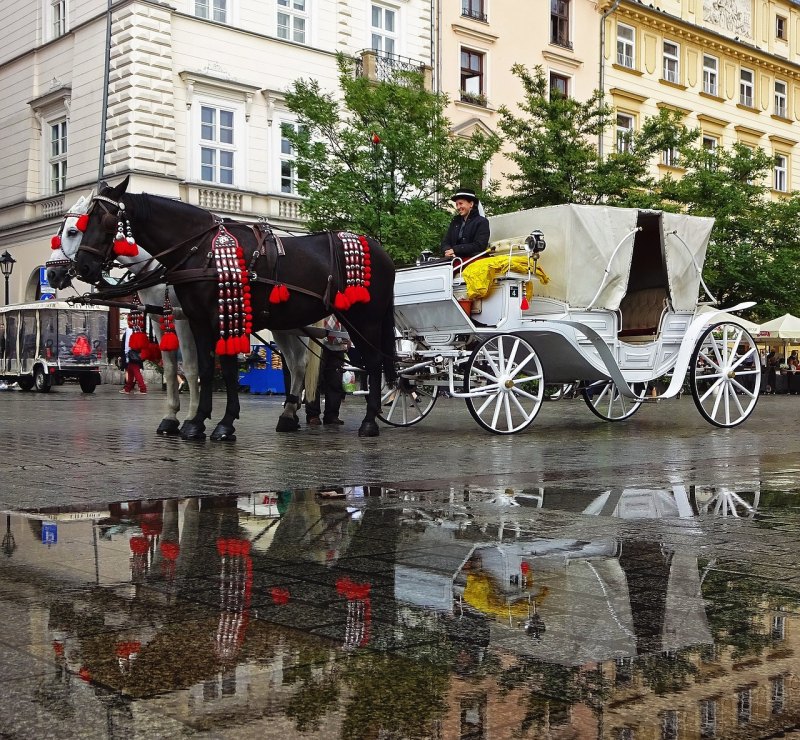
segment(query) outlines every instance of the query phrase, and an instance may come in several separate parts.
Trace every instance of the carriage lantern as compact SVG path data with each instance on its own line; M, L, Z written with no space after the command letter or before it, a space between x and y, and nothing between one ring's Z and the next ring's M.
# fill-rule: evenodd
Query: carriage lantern
M546 247L546 244L543 232L539 230L533 230L525 241L526 245L530 251L537 255L544 251Z

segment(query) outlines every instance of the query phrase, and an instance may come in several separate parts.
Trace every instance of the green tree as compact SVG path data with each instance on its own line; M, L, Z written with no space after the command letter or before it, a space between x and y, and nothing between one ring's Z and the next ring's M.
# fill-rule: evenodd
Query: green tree
M793 196L771 201L768 186L773 163L772 157L761 149L753 149L737 143L729 149L717 148L712 151L695 144L680 149L680 162L685 171L680 179L665 177L658 185L659 197L673 210L683 210L694 215L714 217L715 221L704 270L704 278L722 306L753 299L759 303L750 313L752 318L762 321L784 312L796 312L800 307L795 288L800 278L800 198Z
M518 116L505 106L500 106L498 127L511 147L505 154L516 168L506 175L512 194L498 201L498 208L508 211L566 203L596 204L602 202L615 205L639 205L648 203L655 181L650 173L653 154L668 148L679 148L694 136L680 122L680 113L666 109L646 120L640 130L625 138L625 147L600 159L596 143L610 121L611 111L596 90L586 102L565 96L556 90L550 90L543 68L539 65L532 70L516 63L511 70L522 81L523 99L517 104L521 112Z
M499 148L499 138L478 133L469 138L453 136L443 114L448 98L426 91L421 72L396 72L388 81L376 83L356 73L356 60L340 55L338 61L342 99L322 90L317 80L296 80L287 95L287 107L298 116L298 129L284 132L296 149L300 194L304 196L301 208L311 230L347 229L379 237L397 263L410 263L422 249L437 247L451 216L442 206L454 188L480 182L485 163Z

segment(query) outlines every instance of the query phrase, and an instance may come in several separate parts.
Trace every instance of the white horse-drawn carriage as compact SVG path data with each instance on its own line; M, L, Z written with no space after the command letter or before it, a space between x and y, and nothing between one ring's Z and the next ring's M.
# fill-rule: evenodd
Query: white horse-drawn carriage
M387 389L382 420L401 427L419 422L430 412L441 390L464 399L477 424L494 433L509 434L525 429L538 414L548 389L578 382L588 407L601 418L614 422L631 416L643 403L678 396L687 380L697 408L705 419L718 427L735 427L751 414L757 402L761 368L754 339L736 319L703 305L715 302L701 276L713 220L668 212L598 206L561 205L512 213L492 218L493 255L465 261L429 261L397 272L395 290L395 313L398 331L400 379L396 388ZM755 305L749 302L724 309L728 313ZM663 390L656 398L648 392L655 387ZM702 289L708 300L698 300Z

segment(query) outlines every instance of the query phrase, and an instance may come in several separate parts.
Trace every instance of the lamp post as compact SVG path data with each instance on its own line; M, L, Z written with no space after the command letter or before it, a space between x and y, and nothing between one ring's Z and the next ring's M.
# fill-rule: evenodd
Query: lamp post
M10 277L13 271L13 268L16 261L6 249L0 257L0 270L5 280L5 305L9 305L9 285Z

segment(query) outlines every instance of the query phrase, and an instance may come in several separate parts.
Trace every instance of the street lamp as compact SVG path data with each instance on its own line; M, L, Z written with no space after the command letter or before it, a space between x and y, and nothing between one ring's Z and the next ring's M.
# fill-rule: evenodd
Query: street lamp
M16 261L6 249L0 257L0 270L5 280L5 305L9 305L9 285L10 277L13 271L13 268Z

